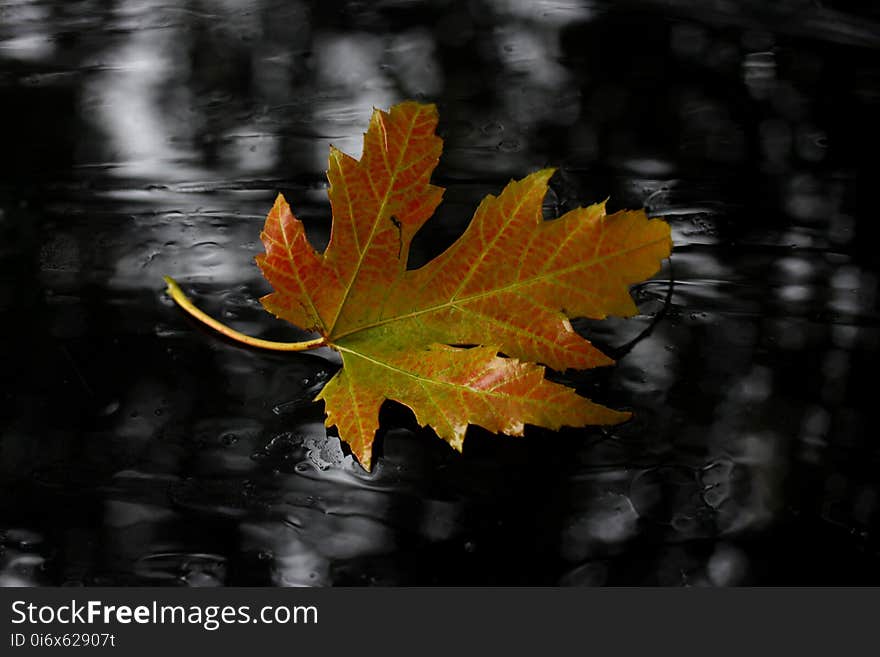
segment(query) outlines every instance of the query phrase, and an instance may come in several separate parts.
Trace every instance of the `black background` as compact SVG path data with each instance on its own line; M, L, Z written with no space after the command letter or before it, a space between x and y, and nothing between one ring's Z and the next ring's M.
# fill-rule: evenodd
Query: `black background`
M878 446L872 419L877 378L876 119L880 102L880 14L854 2L404 2L38 1L0 4L0 297L3 358L0 439L0 584L316 585L347 584L601 585L874 584L880 582ZM542 166L558 166L546 204L547 216L610 196L610 208L644 206L673 225L674 263L633 291L642 313L630 320L575 324L598 344L621 357L616 368L556 376L599 402L635 411L635 420L612 430L529 431L524 439L500 438L472 428L460 457L397 405L383 409L376 469L368 477L323 428L321 406L308 402L337 367L327 354L274 355L241 349L190 323L163 294L162 274L175 275L203 308L242 331L278 340L304 335L269 318L255 300L268 289L253 264L261 223L277 191L284 193L320 248L331 226L323 173L330 142L356 156L371 109L409 98L438 103L446 149L434 181L447 188L444 205L413 245L415 265L435 255L458 235L481 197Z

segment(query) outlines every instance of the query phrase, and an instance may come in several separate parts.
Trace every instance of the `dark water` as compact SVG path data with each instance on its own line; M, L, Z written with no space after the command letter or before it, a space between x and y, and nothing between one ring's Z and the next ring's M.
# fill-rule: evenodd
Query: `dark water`
M592 585L880 584L880 445L873 415L878 395L877 120L880 108L880 12L855 2L480 0L465 3L388 0L375 2L56 0L0 0L0 298L3 354L0 447L0 584L328 585L333 584L537 584ZM322 425L322 406L308 402L337 366L322 353L279 355L241 349L194 325L163 294L162 274L174 274L204 309L246 333L291 341L304 335L268 317L256 301L267 289L254 264L261 223L277 191L285 192L318 246L326 243L330 222L323 171L330 142L355 155L372 106L385 107L407 97L438 102L446 151L434 181L448 188L445 204L416 242L414 260L424 263L458 235L481 197L543 165L559 166L547 203L548 216L610 196L612 208L644 206L672 223L675 245L672 264L634 291L642 313L634 319L577 324L594 341L621 356L617 368L558 376L594 399L635 411L635 420L612 430L529 431L524 439L497 437L473 428L459 457L397 405L383 409L378 464L367 476Z

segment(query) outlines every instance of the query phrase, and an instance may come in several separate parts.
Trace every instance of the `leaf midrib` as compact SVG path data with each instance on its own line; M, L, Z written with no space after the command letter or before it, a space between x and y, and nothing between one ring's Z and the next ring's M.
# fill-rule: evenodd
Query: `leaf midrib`
M394 186L397 177L401 171L400 164L406 152L416 123L420 113L415 111L407 128L406 136L402 143L404 144L398 157L394 167L390 172L391 176L366 243L360 253L355 267L346 285L345 291L337 309L335 316L328 331L328 335L332 335L344 307L349 297L366 255L369 250L390 198L394 190ZM371 189L373 185L368 168L366 173ZM387 128L382 124L385 142L387 142ZM382 154L383 160L387 163L387 154L383 149Z

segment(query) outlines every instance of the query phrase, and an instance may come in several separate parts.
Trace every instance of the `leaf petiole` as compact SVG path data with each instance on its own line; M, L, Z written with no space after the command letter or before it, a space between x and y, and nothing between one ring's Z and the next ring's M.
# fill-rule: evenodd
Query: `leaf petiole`
M327 346L326 339L322 337L300 342L279 342L266 340L249 336L235 330L213 318L195 306L182 290L175 280L168 276L164 276L168 293L179 306L193 317L233 340L250 346L273 351L303 351Z

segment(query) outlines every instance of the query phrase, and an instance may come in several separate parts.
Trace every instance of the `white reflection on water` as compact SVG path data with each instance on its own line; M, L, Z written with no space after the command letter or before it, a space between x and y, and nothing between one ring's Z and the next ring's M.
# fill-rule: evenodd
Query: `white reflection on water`
M315 169L325 169L328 155L328 146L332 144L349 155L359 158L362 151L362 134L369 118L367 107L388 108L400 99L382 66L386 41L382 37L366 33L338 33L324 32L316 35L313 48L316 59L316 74L319 85L327 91L315 100L313 128L321 138L314 140L311 165Z
M5 56L17 59L38 61L46 58L52 55L55 49L53 44L47 35L43 34L29 34L11 37L0 42L0 50Z
M51 57L57 50L51 34L46 28L46 22L49 17L49 8L36 0L7 0L0 5L0 56L25 61L39 61Z
M390 68L398 78L404 92L411 98L433 97L442 91L444 83L444 75L435 54L435 41L433 35L425 29L414 29L391 37L387 50Z
M258 123L252 122L243 124L220 135L220 140L223 145L221 149L221 158L234 164L235 168L245 174L263 173L273 171L280 158L281 141L277 135L262 131Z
M491 4L501 14L543 23L555 26L564 25L574 21L584 22L590 20L594 14L593 3L586 0L492 0Z
M190 138L186 114L171 116L162 109L162 98L173 78L186 79L185 43L176 28L152 29L143 25L124 34L119 41L98 58L103 70L87 85L83 100L84 115L91 118L99 130L104 131L114 147L117 171L120 175L153 178L166 178L172 172L180 177L198 175L191 166L181 168L180 161L192 158L192 153L180 145L180 138ZM160 13L161 2L141 3L138 18L147 21L149 16ZM177 85L182 107L190 106L192 99L186 99L187 89Z

